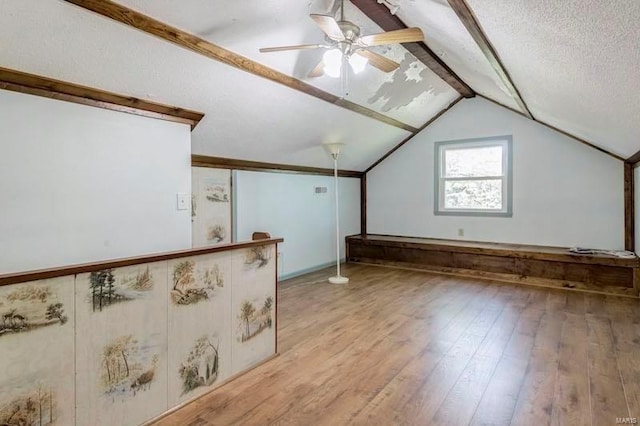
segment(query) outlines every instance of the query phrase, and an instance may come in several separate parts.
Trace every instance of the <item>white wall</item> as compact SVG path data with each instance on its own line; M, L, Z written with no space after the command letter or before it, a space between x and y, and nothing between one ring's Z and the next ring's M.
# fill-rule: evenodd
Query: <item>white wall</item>
M581 246L599 248L620 249L624 248L623 163L574 140L483 99L475 98L461 102L374 169L367 175L368 197L368 233L557 246ZM461 139L496 136L513 134L513 218L504 218L435 216L433 212L434 184L434 142ZM458 228L464 228L464 237L458 237Z
M177 211L176 193L190 193L190 126L1 90L0 92L0 273L20 271L187 248L191 246L190 210Z
M334 181L332 177L277 173L238 171L234 173L234 191L235 229L238 241L249 240L253 231L267 231L274 237L284 237L284 243L279 245L279 273L281 277L288 277L334 262L336 258L335 240ZM360 233L360 180L353 178L339 178L341 245L341 258L344 258L344 236ZM314 194L314 186L327 186L328 193L320 197Z

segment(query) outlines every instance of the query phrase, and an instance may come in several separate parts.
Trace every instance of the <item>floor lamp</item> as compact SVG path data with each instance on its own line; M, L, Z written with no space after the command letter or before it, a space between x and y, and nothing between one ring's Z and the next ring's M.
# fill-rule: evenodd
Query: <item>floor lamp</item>
M333 159L334 165L335 198L336 233L336 268L337 272L335 276L329 278L329 282L333 284L347 284L350 280L346 277L341 276L340 269L340 242L339 219L339 197L338 193L339 189L338 180L338 157L344 144L336 143L324 144L325 149L327 150Z

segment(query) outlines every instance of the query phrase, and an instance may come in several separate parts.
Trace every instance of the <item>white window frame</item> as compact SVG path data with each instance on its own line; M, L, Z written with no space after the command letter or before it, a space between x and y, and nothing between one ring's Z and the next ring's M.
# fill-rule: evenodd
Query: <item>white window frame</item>
M512 217L512 180L513 175L512 164L512 135L492 137L436 142L434 155L435 159L434 215ZM495 180L502 179L502 209L472 209L444 208L444 188L447 181ZM445 177L445 152L451 150L480 148L502 146L503 175L497 176L462 177Z

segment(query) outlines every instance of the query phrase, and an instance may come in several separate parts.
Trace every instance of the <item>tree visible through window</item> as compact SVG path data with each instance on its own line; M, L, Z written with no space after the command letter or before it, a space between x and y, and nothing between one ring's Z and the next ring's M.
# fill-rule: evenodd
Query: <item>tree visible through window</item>
M435 143L435 160L436 179L435 214L454 215L482 215L511 216L511 136L500 137Z

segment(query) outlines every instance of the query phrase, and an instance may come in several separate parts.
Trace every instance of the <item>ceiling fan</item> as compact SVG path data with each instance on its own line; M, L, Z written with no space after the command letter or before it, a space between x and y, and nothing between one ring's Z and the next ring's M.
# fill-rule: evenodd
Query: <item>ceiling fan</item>
M325 34L326 44L313 44L262 48L258 50L263 53L293 50L321 49L328 49L319 64L309 73L309 77L318 77L325 74L331 77L342 77L346 80L346 65L348 61L355 74L363 71L367 63L384 72L390 72L400 67L398 63L368 49L374 46L421 41L425 40L421 30L415 27L369 35L361 36L359 26L344 19L344 0L341 0L340 17L339 22L331 15L313 14L309 15Z

